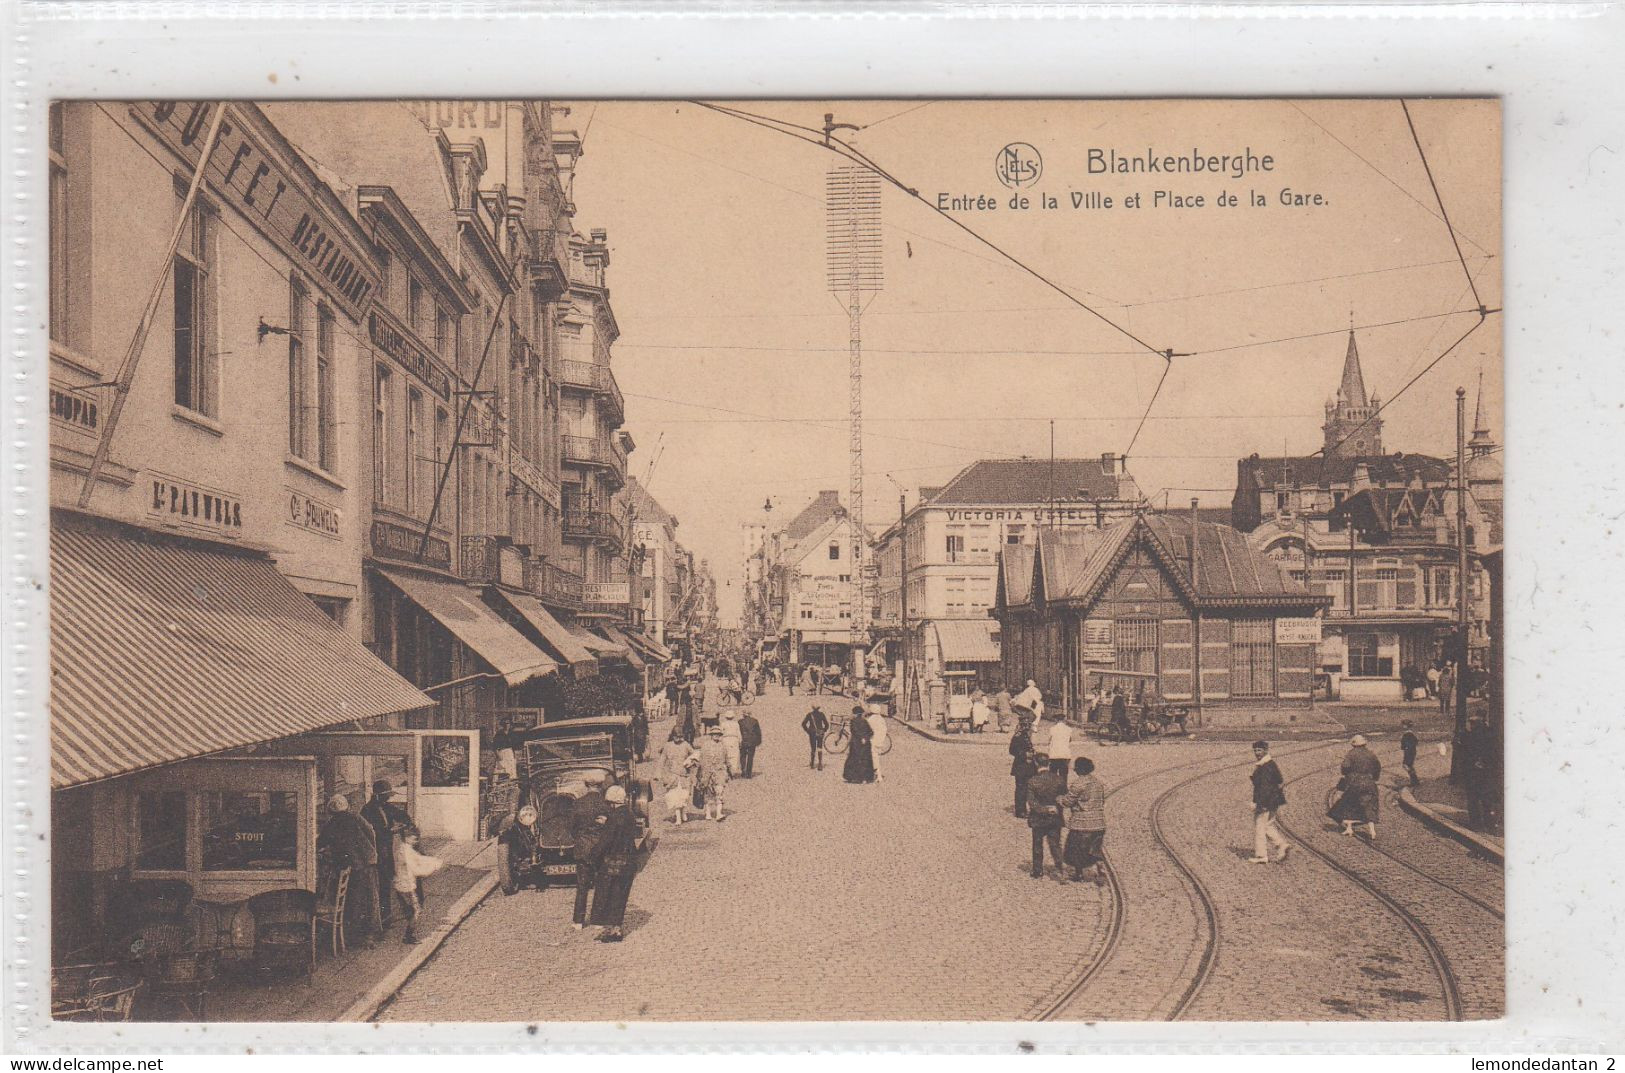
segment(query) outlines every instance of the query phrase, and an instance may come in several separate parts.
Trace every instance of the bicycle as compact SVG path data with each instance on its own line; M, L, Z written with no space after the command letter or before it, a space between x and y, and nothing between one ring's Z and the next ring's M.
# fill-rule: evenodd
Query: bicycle
M832 720L831 728L824 737L823 746L825 752L834 755L844 754L852 740L849 730L850 718ZM879 755L887 755L892 749L892 736L888 733L879 750Z

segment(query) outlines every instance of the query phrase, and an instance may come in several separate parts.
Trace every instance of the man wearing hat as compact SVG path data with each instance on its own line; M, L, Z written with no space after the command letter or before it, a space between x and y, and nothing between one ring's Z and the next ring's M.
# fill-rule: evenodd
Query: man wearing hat
M377 869L382 927L387 930L392 924L393 906L390 895L395 875L394 844L396 830L411 825L410 817L405 808L403 799L387 779L378 779L372 784L373 796L361 810L360 816L372 828L377 854Z
M377 841L371 825L350 809L348 800L343 794L334 794L328 801L329 817L318 835L318 851L327 853L335 870L351 869L345 916L346 940L360 941L365 949L374 946L380 927L380 909Z
M1067 792L1067 778L1070 768L1070 758L1052 758L1039 754L1033 758L1041 770L1028 783L1027 819L1032 838L1032 878L1042 878L1044 874L1044 846L1048 844L1051 858L1059 871L1062 865L1062 848L1061 844L1062 816L1060 800Z
M1268 741L1258 739L1252 746L1255 762L1250 776L1254 815L1254 854L1249 862L1259 864L1271 863L1270 846L1274 846L1280 851L1277 860L1284 861L1292 847L1278 826L1277 812L1285 803L1283 775L1270 754Z
M588 899L595 881L603 828L609 809L603 790L608 780L608 773L598 769L585 777L586 789L575 800L571 813L571 828L573 841L572 856L576 864L576 892L572 921L577 931L584 927L587 919Z

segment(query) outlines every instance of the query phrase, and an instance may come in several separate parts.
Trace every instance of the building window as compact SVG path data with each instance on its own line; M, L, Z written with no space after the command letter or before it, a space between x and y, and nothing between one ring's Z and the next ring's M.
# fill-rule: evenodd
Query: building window
M389 501L389 452L388 437L391 431L390 408L390 393L392 389L392 377L388 370L380 365L375 368L375 393L373 413L373 447L374 497L376 502L386 505Z
M958 532L950 532L946 535L945 550L948 563L956 563L962 561L966 552L966 538L962 527L952 527L962 530Z
M335 321L332 313L326 306L319 306L317 312L316 397L317 463L327 472L337 472L337 428L334 347Z
M838 578L839 582L845 584L849 584L851 581L851 574L841 574Z
M434 342L436 354L449 363L454 362L456 333L452 317L443 310L436 308L435 337Z
M407 273L407 318L411 327L421 338L424 334L424 297L423 288L415 276Z
M441 467L447 465L451 435L451 421L449 411L437 405L435 415L434 440L434 455L431 471L431 484L438 486L441 479Z
M1275 665L1274 620L1267 618L1243 618L1232 621L1230 680L1231 695L1238 697L1262 697L1273 696L1275 692Z
M1378 635L1372 632L1350 632L1347 637L1348 663L1348 674L1353 677L1393 677L1393 659L1379 655Z
M406 509L409 514L417 515L421 513L421 449L422 395L416 388L408 387L405 417L405 431L406 463L404 467Z
M213 219L208 207L200 203L193 205L173 263L174 361L174 402L205 416L217 416L215 359L209 343L213 311Z
M65 343L67 336L68 266L68 176L64 147L64 103L56 102L49 105L49 219L49 338Z
M1158 623L1155 619L1147 617L1131 617L1115 619L1114 630L1116 669L1143 673L1153 673L1157 672Z
M840 544L837 542L831 542L828 547L828 558L832 561L836 561L840 559Z
M306 309L309 294L296 277L290 281L290 299L288 333L289 451L297 457L308 459L310 454L308 425L310 412L308 371L305 351Z

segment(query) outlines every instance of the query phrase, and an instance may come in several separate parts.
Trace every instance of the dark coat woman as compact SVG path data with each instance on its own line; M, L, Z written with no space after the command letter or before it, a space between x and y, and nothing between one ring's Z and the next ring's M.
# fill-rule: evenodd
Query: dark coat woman
M614 785L605 794L608 809L601 829L593 892L591 923L606 928L598 937L600 941L617 942L623 938L624 915L635 873L637 822L630 809L624 788Z
M850 743L842 777L849 783L873 783L876 777L872 753L873 730L866 718L856 717L849 721Z
M1331 810L1331 816L1349 826L1362 823L1373 824L1379 819L1380 799L1378 782L1381 771L1381 761L1367 748L1364 738L1356 736L1353 746L1345 756L1341 766L1342 780L1340 784L1342 795Z

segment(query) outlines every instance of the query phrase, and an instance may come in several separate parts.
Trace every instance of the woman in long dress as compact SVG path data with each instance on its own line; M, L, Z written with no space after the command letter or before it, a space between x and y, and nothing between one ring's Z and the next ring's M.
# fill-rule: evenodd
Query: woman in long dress
M849 722L850 743L843 771L843 778L850 783L873 783L876 778L872 746L874 733L866 717L858 713Z
M673 823L681 825L686 819L686 808L692 792L692 770L696 763L695 751L685 738L682 726L674 726L659 754L659 777L665 792L663 798Z

